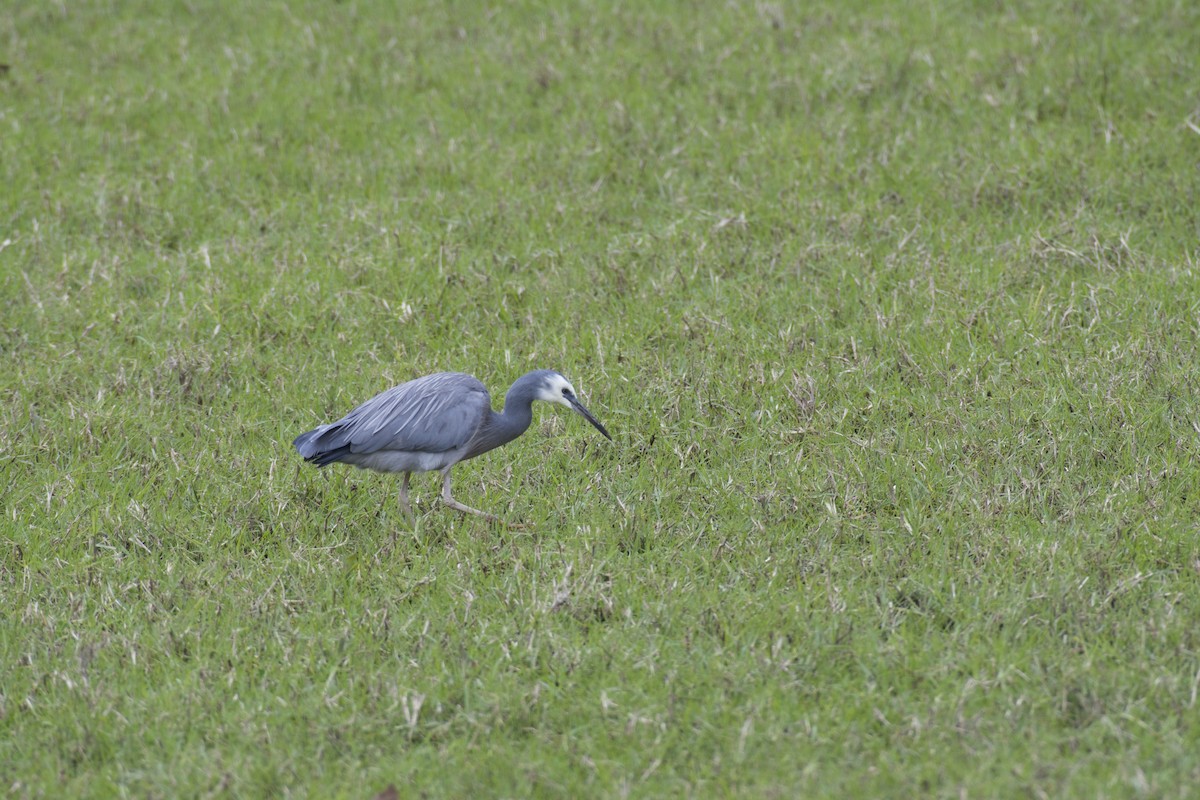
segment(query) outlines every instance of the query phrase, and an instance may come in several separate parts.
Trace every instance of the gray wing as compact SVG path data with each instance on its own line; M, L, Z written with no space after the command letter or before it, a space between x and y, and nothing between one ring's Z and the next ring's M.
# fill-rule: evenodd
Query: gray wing
M383 450L395 450L440 453L453 450L468 443L490 410L490 398L483 384L471 376L460 373L439 373L401 384L370 399L336 422L318 429L304 444L304 450L328 452L348 447L350 453L367 454Z

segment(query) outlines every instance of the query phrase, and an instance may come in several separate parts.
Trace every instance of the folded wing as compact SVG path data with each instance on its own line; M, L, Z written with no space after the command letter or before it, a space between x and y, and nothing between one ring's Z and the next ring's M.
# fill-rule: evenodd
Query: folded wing
M483 384L471 376L460 373L439 373L401 384L370 399L336 422L319 427L296 438L294 443L302 456L320 466L339 460L346 454L369 454L385 450L437 453L454 450L468 443L490 411L490 398Z

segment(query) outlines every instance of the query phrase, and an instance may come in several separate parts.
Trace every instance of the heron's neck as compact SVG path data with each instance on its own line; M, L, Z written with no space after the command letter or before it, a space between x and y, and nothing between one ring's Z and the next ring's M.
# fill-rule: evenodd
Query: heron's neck
M529 427L532 417L530 402L510 402L506 399L505 410L499 413L488 410L489 417L480 428L472 442L469 452L463 458L471 458L501 446L517 438Z
M527 430L532 420L532 402L527 398L513 398L511 392L506 397L503 412L493 414L493 420L499 434L503 436L502 444L515 439Z

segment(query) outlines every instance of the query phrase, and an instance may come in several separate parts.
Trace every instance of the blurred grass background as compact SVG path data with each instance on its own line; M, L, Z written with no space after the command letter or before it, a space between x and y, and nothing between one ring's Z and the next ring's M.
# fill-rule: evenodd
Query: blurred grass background
M1188 796L1197 779L1199 487L1196 393L1200 145L1200 13L1191 3L1099 3L407 4L365 2L25 3L0 12L0 575L0 776L12 796L369 796L393 782L406 794L525 796ZM433 478L416 481L419 521L405 522L389 477L303 466L290 439L395 383L442 368L475 373L499 401L509 382L534 366L564 371L618 441L610 446L579 421L543 408L525 438L455 471L458 498L533 527L512 532L441 509Z

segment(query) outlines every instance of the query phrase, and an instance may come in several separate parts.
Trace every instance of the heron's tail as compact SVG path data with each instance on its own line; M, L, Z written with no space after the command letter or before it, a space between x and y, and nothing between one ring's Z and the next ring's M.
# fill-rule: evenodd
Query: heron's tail
M320 467L339 461L347 454L352 451L349 445L336 440L342 437L325 437L324 434L337 432L332 430L333 426L323 426L300 435L292 442L297 450L304 459ZM333 438L332 443L328 438ZM322 442L323 437L326 441Z

